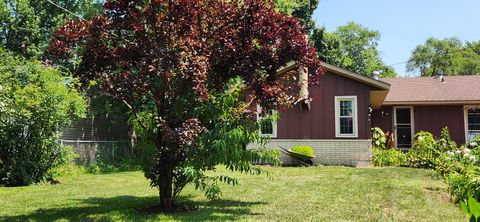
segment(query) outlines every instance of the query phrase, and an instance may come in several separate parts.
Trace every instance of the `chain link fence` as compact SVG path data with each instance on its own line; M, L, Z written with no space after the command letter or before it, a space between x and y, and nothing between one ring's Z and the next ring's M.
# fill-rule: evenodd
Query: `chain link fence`
M61 140L62 145L67 145L73 147L74 151L79 155L75 161L78 164L94 164L100 161L104 163L113 163L120 160L128 158L134 158L135 154L132 147L132 143L129 141L96 141L74 140Z

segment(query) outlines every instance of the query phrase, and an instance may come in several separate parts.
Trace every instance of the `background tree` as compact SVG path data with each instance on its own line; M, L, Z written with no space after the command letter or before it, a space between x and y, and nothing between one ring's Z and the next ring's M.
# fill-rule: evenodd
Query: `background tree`
M372 72L377 70L382 72L382 77L392 77L396 76L393 68L385 66L385 65L380 56L378 48L378 43L380 39L380 34L378 31L370 30L356 23L351 22L339 27L333 32L328 32L323 28L317 28L312 32L311 40L318 52L320 60L324 61L330 64L367 76L371 76Z
M409 72L419 71L422 76L435 76L439 74L450 75L475 75L480 73L480 42L465 42L456 37L442 39L430 38L426 40L425 44L417 46L410 57L406 67Z
M143 144L150 147L151 154L144 170L152 185L159 187L160 205L163 209L172 210L175 198L186 184L193 183L196 188L205 190L208 197L219 195L219 182L236 183L234 179L227 176L209 177L203 173L221 163L231 170L254 173L260 170L251 165L252 161L268 160L272 161L276 158L273 153L262 150L246 149L246 145L256 140L258 126L253 117L256 104L260 104L265 110L286 108L298 99L298 92L292 89L297 72L289 72L279 76L277 70L292 60L311 70L309 79L316 84L321 71L315 50L308 44L302 25L297 19L277 12L271 2L260 0L236 0L230 1L208 0L201 1L183 0L178 1L164 0L146 1L131 0L127 1L106 1L103 14L88 21L71 21L55 33L48 51L48 58L62 65L76 54L81 60L75 72L85 85L95 80L102 91L123 102L131 109L133 125L141 136ZM246 92L251 93L247 100Z
M98 1L94 0L37 0L33 1L29 0L0 0L0 47L4 48L28 58L36 57L41 54L43 50L47 45L52 31L64 24L66 20L76 17L65 10L70 11L85 18L89 18L93 15L98 13L101 5Z
M25 185L42 181L47 176L47 172L52 168L68 161L68 148L62 146L59 142L59 130L71 124L74 118L83 116L86 107L83 98L71 87L72 79L65 78L56 70L48 68L36 61L24 60L0 49L0 99L0 185L13 186Z
M274 0L277 10L283 13L294 16L294 17L298 18L305 27L308 33L315 28L315 22L312 18L313 13L319 4L320 0Z

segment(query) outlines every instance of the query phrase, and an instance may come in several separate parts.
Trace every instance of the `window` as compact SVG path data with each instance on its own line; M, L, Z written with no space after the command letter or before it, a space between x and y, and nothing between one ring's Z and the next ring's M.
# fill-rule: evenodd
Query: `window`
M276 121L271 116L277 112L272 110L266 115L261 113L261 107L257 105L257 121L258 121L260 125L259 132L260 136L269 136L272 138L276 138L277 134L277 125Z
M474 138L475 136L480 135L480 108L474 107L466 107L465 111L466 131L466 138L467 142Z
M357 107L357 96L335 96L335 123L336 137L357 137L358 133Z

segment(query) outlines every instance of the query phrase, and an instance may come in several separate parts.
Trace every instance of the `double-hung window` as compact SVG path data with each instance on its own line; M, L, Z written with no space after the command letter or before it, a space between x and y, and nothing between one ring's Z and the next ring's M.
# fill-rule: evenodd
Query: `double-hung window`
M468 141L469 141L478 135L480 135L480 108L474 107L466 107L465 112L466 137L468 143Z
M272 138L276 138L277 136L277 123L274 119L272 115L276 113L276 111L272 110L266 113L262 113L261 107L257 105L257 120L260 124L259 131L260 136L268 136Z
M357 96L335 96L335 125L336 137L354 138L358 137L357 101Z

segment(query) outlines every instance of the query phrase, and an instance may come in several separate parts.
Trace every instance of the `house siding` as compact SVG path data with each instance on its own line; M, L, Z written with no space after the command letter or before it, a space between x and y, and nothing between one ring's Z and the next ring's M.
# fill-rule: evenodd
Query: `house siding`
M465 143L465 132L464 113L463 106L414 106L415 128L416 132L422 131L426 131L431 132L434 136L439 137L441 132L442 128L448 127L452 138L456 143L460 145Z
M358 137L352 138L341 138L344 139L370 139L370 123L368 115L368 109L370 101L370 93L371 87L367 85L345 77L330 73L327 73L321 78L320 87L310 87L309 92L312 99L310 110L301 110L300 106L295 106L289 110L280 112L280 118L277 124L277 139L337 139L335 135L335 106L334 104L335 96L357 96Z
M425 131L431 132L434 136L439 137L442 129L447 126L448 127L452 138L457 144L461 144L465 143L465 134L464 111L462 105L442 105L428 106L425 105L421 106L413 106L414 112L414 132ZM386 106L372 112L372 126L382 128L385 132L388 131L392 132L393 128L393 106Z
M277 124L277 137L271 140L267 147L273 149L277 149L282 147L287 149L297 145L307 145L312 147L317 156L314 160L315 164L362 166L370 165L371 159L370 120L368 113L370 102L370 91L373 88L363 83L332 73L328 72L320 79L320 87L309 87L309 96L313 99L311 103L310 110L302 110L299 104L285 111L281 111L279 117ZM358 134L356 137L344 138L337 138L335 126L335 96L356 96L357 103ZM292 164L294 160L282 153L281 159L284 164ZM249 147L254 148L252 143Z

